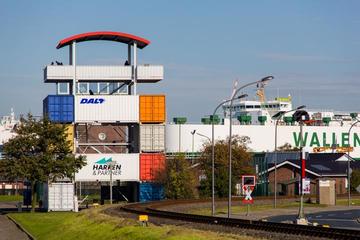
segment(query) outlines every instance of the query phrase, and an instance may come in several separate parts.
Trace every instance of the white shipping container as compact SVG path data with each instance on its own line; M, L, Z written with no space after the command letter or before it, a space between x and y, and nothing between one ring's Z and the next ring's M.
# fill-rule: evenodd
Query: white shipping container
M137 68L137 78L139 81L144 80L162 80L164 75L164 73L163 66L159 65L139 65Z
M87 95L75 95L75 122L79 123L84 122L95 122L93 121L110 123L113 122L139 122L139 96L129 95Z
M114 161L117 163L112 167L112 177L113 181L119 180L122 181L139 181L139 154L85 154L87 164L79 170L79 172L75 173L75 181L110 181L110 171L109 162ZM80 154L76 155L80 157Z
M48 211L72 211L74 208L74 184L72 183L51 183L47 184L44 184L43 207Z
M77 79L82 80L100 80L98 79L107 80L127 80L131 79L132 73L132 67L130 66L77 66L76 72L77 76Z
M105 66L77 65L76 68L76 76L77 80L92 81L99 81L100 79L104 81L113 80L132 80L132 66ZM73 79L73 66L69 65L48 65L44 70L44 78L45 82L57 80L64 80L68 81Z
M144 125L140 125L140 148L142 152L164 152L165 150L165 125L161 124L142 124Z

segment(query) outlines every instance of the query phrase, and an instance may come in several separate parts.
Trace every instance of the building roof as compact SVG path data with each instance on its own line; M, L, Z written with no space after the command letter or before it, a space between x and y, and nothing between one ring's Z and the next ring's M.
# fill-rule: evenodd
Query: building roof
M61 40L58 44L56 48L58 49L71 44L73 42L79 42L97 40L101 40L114 41L123 43L127 44L131 44L135 42L137 43L137 47L141 49L147 46L151 42L148 40L131 34L119 32L103 31L99 31L97 32L90 32L74 35L67 38Z
M265 154L265 159L269 165L275 163L275 158L277 159L277 163L280 163L289 159L295 159L300 158L300 152L298 151L296 151L291 152L269 152Z
M348 155L344 153L312 153L308 155L310 156L308 157L312 160L310 161L325 161L323 160L330 161L337 161L343 157L345 157L347 161L347 157Z
M311 153L306 161L306 172L310 173L316 176L347 176L347 163L348 155L344 153ZM280 168L286 165L290 165L296 168L300 169L301 164L299 159L287 159L277 164L277 168ZM360 161L355 161L351 158L351 169L360 169ZM269 163L268 166L268 172L273 171L275 167L273 163Z

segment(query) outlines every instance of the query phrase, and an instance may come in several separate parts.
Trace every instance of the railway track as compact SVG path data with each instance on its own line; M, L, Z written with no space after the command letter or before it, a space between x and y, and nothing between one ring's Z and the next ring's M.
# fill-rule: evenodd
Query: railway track
M181 201L166 201L147 203L136 203L127 205L120 208L124 211L136 214L145 214L151 216L197 223L216 225L246 229L259 230L269 232L288 234L299 236L315 237L319 237L333 239L360 239L360 231L354 230L334 228L327 228L320 226L307 226L283 223L268 222L264 221L240 219L229 218L198 215L161 210L159 208L161 207L178 204L194 203L194 200L188 201L185 200Z

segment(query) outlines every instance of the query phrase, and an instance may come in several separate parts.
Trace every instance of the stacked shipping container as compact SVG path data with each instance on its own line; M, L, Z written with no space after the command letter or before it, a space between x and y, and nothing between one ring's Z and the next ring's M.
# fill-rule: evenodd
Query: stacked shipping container
M144 152L164 152L165 150L165 125L163 124L142 124L140 127L140 137L141 151Z
M158 177L160 173L164 170L165 166L165 155L162 153L141 153L140 156L140 180L143 181L155 181Z
M165 126L164 124L166 120L165 99L165 95L142 95L140 98L140 152L140 178L139 197L140 201L147 201L160 200L164 198L163 189L161 185L154 183L158 177L160 173L164 171L166 158L165 157Z
M139 197L139 201L142 202L153 201L160 200L164 199L164 189L162 185L153 183L141 183L139 187L139 193L140 191Z
M73 153L75 153L74 142L74 125L72 124L66 124L65 127L65 131L67 135L67 139L66 140L68 141L70 148Z
M147 124L156 123L163 123L166 121L165 102L165 95L141 95L140 98L140 122L143 123Z
M48 95L43 101L43 114L48 117L50 121L57 123L70 123L74 122L74 97L71 95Z

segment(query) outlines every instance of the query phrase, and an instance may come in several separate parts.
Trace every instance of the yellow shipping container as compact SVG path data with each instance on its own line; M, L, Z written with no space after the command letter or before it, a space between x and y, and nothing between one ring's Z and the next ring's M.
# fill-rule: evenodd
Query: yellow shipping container
M66 125L67 141L71 142L70 143L70 148L73 153L74 151L74 125L70 124L66 124L65 127Z
M166 120L166 112L165 95L141 95L140 98L140 122L143 123L164 123Z
M67 137L66 140L70 143L69 145L72 152L74 153L74 125L72 124L64 124L65 128L65 133L67 133ZM61 125L63 124L58 124Z

